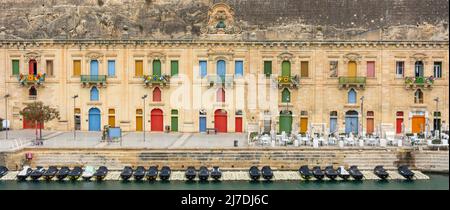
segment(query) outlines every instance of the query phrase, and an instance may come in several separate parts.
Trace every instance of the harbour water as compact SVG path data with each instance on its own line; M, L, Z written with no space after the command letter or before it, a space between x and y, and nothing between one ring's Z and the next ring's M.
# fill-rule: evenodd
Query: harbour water
M164 182L158 181L154 182L142 181L138 182L134 181L101 181L103 182L91 181L87 182L83 181L77 181L73 182L69 181L52 181L48 182L44 181L26 181L22 182L16 181L8 181L4 180L0 181L0 190L449 190L449 174L426 174L431 178L427 180L416 180L412 181L400 180L378 181L379 180L349 181L280 181L266 182L262 181L258 182L241 181L205 182L194 182L176 181Z

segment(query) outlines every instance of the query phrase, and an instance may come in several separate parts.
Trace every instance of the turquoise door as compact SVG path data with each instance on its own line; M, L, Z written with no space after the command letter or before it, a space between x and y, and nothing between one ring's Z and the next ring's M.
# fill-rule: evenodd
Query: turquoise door
M101 120L100 115L101 117L100 110L96 108L91 108L89 111L89 131L100 131L101 129Z
M206 132L206 117L200 117L199 122L199 131L202 132Z
M350 133L357 134L359 129L358 120L358 113L355 111L349 111L346 113L345 122L345 133L348 134Z
M226 73L226 65L224 60L220 60L218 61L217 62L217 75L223 79L221 80L224 80Z

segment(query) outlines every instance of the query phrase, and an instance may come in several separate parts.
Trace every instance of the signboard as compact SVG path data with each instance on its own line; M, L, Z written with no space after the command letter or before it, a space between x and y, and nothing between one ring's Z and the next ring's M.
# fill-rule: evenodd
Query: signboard
M117 127L112 128L114 127L110 127L109 130L108 135L109 133L109 137L110 139L121 138L122 134L121 133L121 128L119 127L115 128Z

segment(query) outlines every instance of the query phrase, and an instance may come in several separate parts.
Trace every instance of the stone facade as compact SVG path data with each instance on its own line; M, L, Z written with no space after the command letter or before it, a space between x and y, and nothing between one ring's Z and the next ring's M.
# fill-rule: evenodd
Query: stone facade
M28 103L37 99L59 109L61 118L45 125L45 129L70 130L74 127L74 107L80 110L81 130L89 130L89 110L96 108L100 110L100 123L105 126L113 115L115 124L126 131L135 131L137 127L136 109L144 109L142 96L148 94L145 110L145 129L151 130L152 110L160 108L163 112L163 126L171 125L174 110L178 110L178 130L182 132L199 132L201 112L206 116L206 127L213 128L218 120L226 123L227 132L235 132L237 118L242 117L242 131L262 131L268 117L271 129L280 132L280 112L287 109L292 113L292 131L303 131L301 119L307 119L306 128L329 132L332 111L337 113L336 129L345 133L347 111L355 111L363 130L367 129L367 111L373 112L373 129L378 131L396 130L397 112L403 112L404 132L413 132L413 117L422 115L430 130L433 126L433 114L436 110L435 98L439 97L438 109L444 122L449 117L448 42L448 1L437 1L433 4L428 4L418 13L435 10L437 15L424 17L431 22L414 22L419 15L411 15L413 6L410 1L383 1L375 7L372 1L352 1L376 8L373 13L362 14L360 6L343 0L337 11L319 10L316 15L328 15L315 20L306 16L312 12L313 1L290 1L290 5L267 0L261 3L281 14L279 21L273 13L257 14L255 1L229 1L222 3L207 1L192 2L188 1L133 1L123 4L112 1L89 1L82 5L69 1L62 1L50 8L49 1L36 1L43 7L31 8L25 15L29 23L11 14L32 6L26 1L7 1L2 4L0 40L0 93L12 95L8 100L8 115L12 129L22 129L24 124L19 112ZM91 100L92 83L84 83L80 76L74 76L74 59L81 62L81 75L91 75L92 61L98 62L98 75L108 75L108 62L114 60L116 73L97 85L100 100ZM171 75L172 61L178 61L178 76L172 75L168 84L145 85L142 76L136 74L136 60L143 62L143 75L153 75L153 61L161 62L161 75ZM24 75L29 74L30 61L37 62L37 73L47 73L44 83L21 85L14 71L13 60L18 60L19 72ZM435 63L440 63L441 76L432 83L409 84L405 77L415 77L416 63L423 63L422 80L434 75ZM223 84L210 76L216 75L223 60L226 75ZM287 62L290 67L287 84L283 84L282 67ZM271 61L271 78L264 77L265 61ZM207 77L200 77L201 61L207 61ZM404 63L402 76L396 77L397 60ZM225 93L225 102L215 100L222 85ZM227 111L226 120L216 118L215 114L220 109ZM402 12L385 15L381 11L387 8L396 8ZM161 101L154 101L155 86L161 89ZM243 76L236 75L237 61L242 61ZM349 103L349 91L356 91L355 102ZM284 88L289 91L289 102L282 101ZM423 95L421 101L415 101L415 94L419 89ZM355 18L349 17L344 7L355 11ZM37 97L29 97L32 85L37 91ZM47 64L51 59L54 73L49 74ZM333 73L330 66L332 61L338 63ZM354 82L345 80L358 77L364 80ZM4 119L4 106L0 106L0 116ZM181 9L176 14L168 7ZM365 97L363 108L358 99ZM74 106L73 95L78 95ZM99 15L86 15L89 11ZM280 12L289 8L289 13ZM108 114L113 108L115 114ZM302 23L291 23L298 20Z

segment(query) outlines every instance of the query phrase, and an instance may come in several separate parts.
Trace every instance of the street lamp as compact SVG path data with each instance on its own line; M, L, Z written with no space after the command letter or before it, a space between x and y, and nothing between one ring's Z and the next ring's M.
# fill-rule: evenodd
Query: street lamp
M361 123L361 134L359 135L364 136L363 132L364 128L363 130L364 127L363 125L364 117L364 113L363 109L364 101L364 96L361 96L360 101L361 99L361 118L362 116Z
M7 104L8 99L10 96L10 94L7 94L4 96L5 100L5 118L6 124L5 122L6 128L5 135L5 139L8 139L9 121L8 123L8 102Z
M76 140L76 117L75 108L76 104L75 101L76 103L76 98L78 98L78 95L77 94L72 97L74 101L73 102L74 119L74 140Z
M145 141L145 126L146 128L145 121L145 114L146 116L145 107L146 109L145 104L145 99L146 99L148 95L146 94L142 97L143 101L143 131L144 143Z
M440 123L441 125L440 121L437 120L439 119L436 119L435 125L437 128L438 134L438 138L441 139L441 127ZM434 118L436 118L441 117L436 115L440 114L439 113L438 104L440 99L438 98L440 97L436 97L434 100L436 103L436 113L433 115L435 115Z

